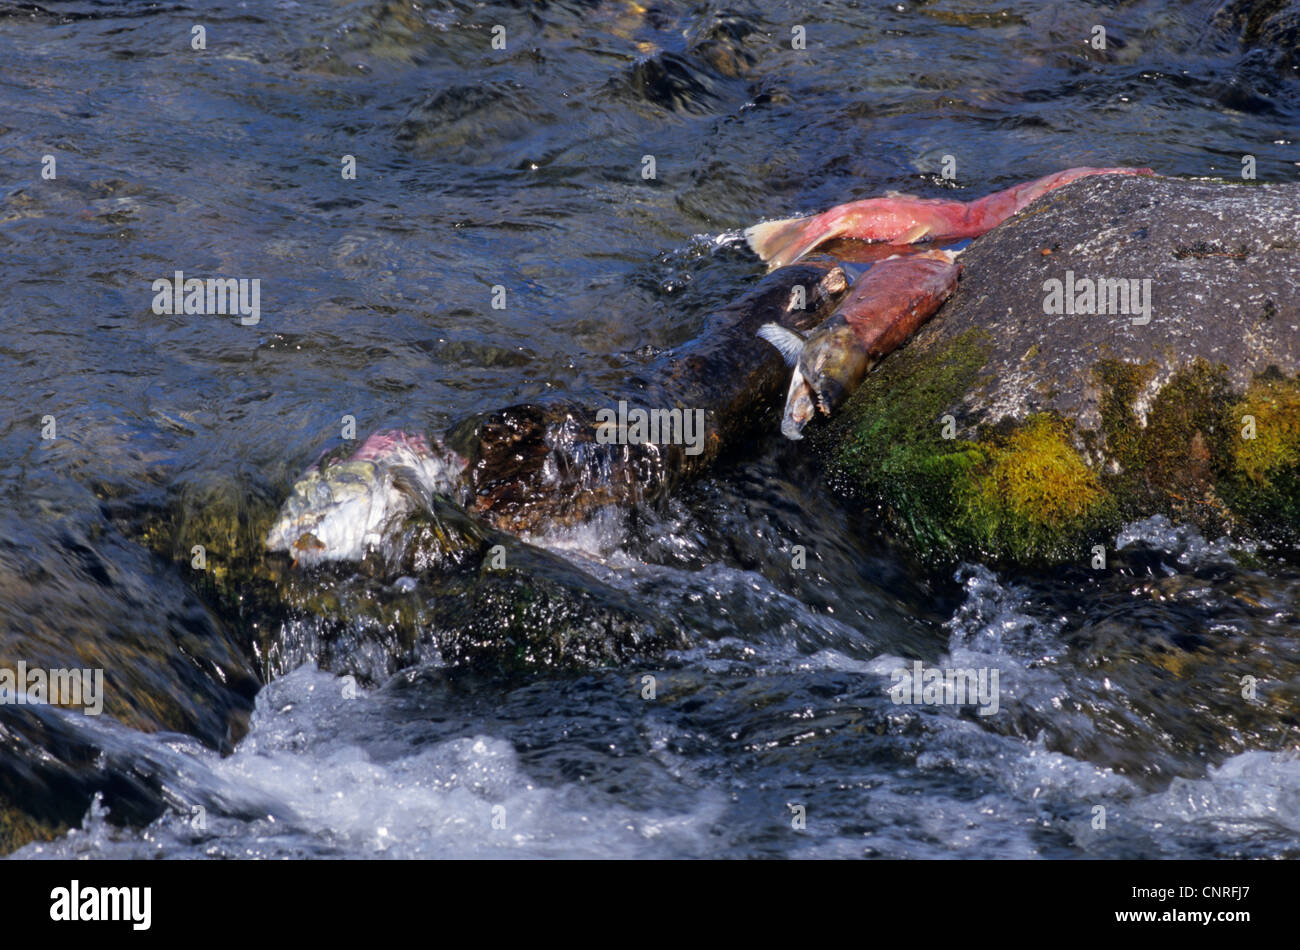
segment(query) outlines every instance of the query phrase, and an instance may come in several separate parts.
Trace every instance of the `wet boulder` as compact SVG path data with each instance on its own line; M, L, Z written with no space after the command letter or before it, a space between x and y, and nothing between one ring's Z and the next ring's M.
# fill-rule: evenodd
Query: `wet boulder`
M423 664L470 667L492 676L542 669L577 669L613 665L688 645L680 626L646 608L632 593L612 587L563 557L486 526L448 503L438 501L431 510L406 517L389 553L372 552L359 564L325 565L309 571L279 565L274 604L282 619L274 640L265 645L269 676L279 676L310 660L331 671L376 686L401 669ZM280 557L268 556L272 569Z
M1125 521L1160 514L1209 532L1291 544L1300 536L1300 352L1300 185L1257 185L1135 177L1088 178L1053 192L967 248L960 287L930 323L867 378L839 416L813 436L843 489L880 509L920 551L950 558L973 556L1012 564L1093 558L1095 546L1109 547Z
M1231 0L1219 8L1215 16L1215 24L1238 35L1242 43L1249 48L1260 50L1269 65L1282 72L1300 73L1300 0Z
M190 571L193 586L260 661L259 673L268 681L309 662L372 687L402 669L421 664L470 665L485 671L509 673L541 667L586 668L685 645L680 630L640 607L633 596L614 589L568 561L495 528L442 497L429 496L416 511L399 511L384 529L384 539L359 560L310 565L298 563L302 552L268 553L264 540L275 516L274 492L260 479L184 473L173 487L171 503L147 535L160 555L187 569L197 549L206 552L203 571ZM346 458L350 450L338 447L321 461Z
M49 509L34 518L0 517L5 529L0 554L0 855L35 839L47 839L77 825L96 792L104 793L112 820L144 822L157 816L160 798L139 792L130 767L110 768L104 755L101 720L144 732L184 733L219 751L229 751L245 733L260 680L251 659L225 622L186 586L183 575L92 512Z

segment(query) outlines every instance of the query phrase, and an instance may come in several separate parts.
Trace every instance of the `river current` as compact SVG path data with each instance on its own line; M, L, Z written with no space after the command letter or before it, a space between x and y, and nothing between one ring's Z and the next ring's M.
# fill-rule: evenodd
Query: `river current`
M610 385L655 353L693 337L709 310L738 298L762 271L738 237L743 226L888 191L970 198L1070 166L1148 165L1163 175L1237 177L1248 153L1261 181L1293 181L1300 167L1300 86L1213 22L1215 3L932 0L885 3L550 2L509 4L223 0L211 3L0 3L0 387L0 625L48 640L87 628L193 631L197 609L228 622L182 569L145 548L142 526L182 487L232 479L274 504L352 416L358 428L440 432L454 419L542 395ZM140 732L106 717L64 717L110 766L147 778L163 813L145 824L114 822L97 799L67 835L21 848L17 857L1300 857L1300 566L1290 554L1206 539L1157 518L1126 527L1111 569L1013 573L916 563L874 518L836 499L814 462L780 436L775 404L770 431L662 505L532 539L685 631L689 647L624 667L495 675L441 666L434 650L395 675L342 682L308 630L285 621L247 732L225 755L183 732ZM260 319L153 313L151 282L179 271L260 279ZM893 672L914 665L999 670L1000 710L892 702ZM1266 699L1243 707L1236 684L1245 673L1274 684ZM790 570L795 545L808 551L807 570ZM1089 45L1095 24L1106 25L1107 49ZM44 418L56 419L62 438L41 439Z

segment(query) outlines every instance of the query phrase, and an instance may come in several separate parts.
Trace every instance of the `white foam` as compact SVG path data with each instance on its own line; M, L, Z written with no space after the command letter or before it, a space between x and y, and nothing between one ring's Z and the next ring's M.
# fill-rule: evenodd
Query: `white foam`
M1194 568L1215 564L1234 565L1233 550L1254 553L1258 547L1256 543L1235 541L1225 536L1211 542L1206 540L1195 527L1183 524L1174 524L1165 515L1157 515L1126 525L1117 536L1116 549L1120 550L1138 544L1144 544L1176 557L1181 565Z
M641 811L618 805L579 785L541 786L529 778L511 742L483 734L426 744L359 744L361 734L374 734L383 717L383 696L357 688L355 698L344 698L344 681L307 665L271 684L259 696L250 734L229 758L201 752L210 794L229 788L278 803L289 817L248 821L209 814L204 830L195 828L191 814L167 814L141 833L109 826L99 805L93 805L81 829L52 844L28 845L18 857L194 857L208 855L259 858L322 854L389 858L556 857L616 858L698 856L709 852L709 828L724 806L720 797L706 789L677 811Z

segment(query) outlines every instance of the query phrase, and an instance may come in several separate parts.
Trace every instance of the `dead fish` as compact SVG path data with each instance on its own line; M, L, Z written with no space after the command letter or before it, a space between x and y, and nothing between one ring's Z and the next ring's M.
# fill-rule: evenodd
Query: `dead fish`
M785 368L754 335L763 324L776 321L799 330L811 330L829 317L850 288L843 269L825 260L810 261L764 276L745 295L708 315L699 336L667 351L630 373L615 389L578 396L556 393L493 411L475 413L454 423L440 440L396 431L375 433L353 452L319 460L299 478L266 538L268 549L290 553L301 566L330 561L360 561L372 550L384 556L412 554L412 570L479 543L476 524L515 534L540 533L550 526L573 524L614 504L629 506L655 500L706 470L729 447L748 438L764 407L783 383ZM602 410L612 411L622 403L682 419L681 430L661 430L659 441L600 441ZM686 439L685 413L703 421L698 442ZM402 532L416 519L419 541ZM702 449L689 455L687 442Z
M1084 177L1107 174L1152 175L1150 168L1096 168L1082 167L1069 169L968 202L919 198L895 194L838 205L818 215L766 222L750 227L744 233L751 249L773 269L791 264L830 239L847 239L905 245L923 240L948 241L977 237L994 228L1049 191Z
M807 337L772 322L760 328L757 335L777 348L793 371L780 430L787 438L798 440L816 410L828 416L837 409L881 359L902 344L934 314L955 288L961 270L954 252L938 250L890 258L876 264L860 278L836 311Z
M398 518L426 504L433 494L448 494L455 490L466 463L458 454L437 444L431 446L424 437L395 431L373 433L352 455L340 461L311 466L295 484L265 540L268 550L291 553L298 565L309 566L325 561L360 560L368 550L381 544L387 528Z

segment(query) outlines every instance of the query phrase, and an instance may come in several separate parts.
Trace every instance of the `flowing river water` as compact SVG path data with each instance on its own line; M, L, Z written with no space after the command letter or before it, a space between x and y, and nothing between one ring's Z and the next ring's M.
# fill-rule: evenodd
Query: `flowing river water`
M1164 175L1236 177L1249 153L1263 181L1293 180L1300 169L1300 86L1213 22L1214 3L915 0L849 3L555 2L506 4L222 0L212 3L0 3L0 386L0 625L49 645L94 629L112 639L161 631L183 639L251 622L275 643L246 731L218 752L205 720L148 733L105 718L51 712L123 774L147 776L159 815L123 824L104 800L74 800L78 826L17 856L1300 857L1300 563L1285 553L1208 540L1156 518L1127 527L1109 569L1033 573L916 563L871 516L837 500L815 462L779 435L776 399L769 431L664 503L533 538L683 633L688 646L641 663L499 675L444 666L419 649L394 676L360 644L325 654L308 628L274 617L232 617L186 570L146 546L143 527L183 489L222 481L273 507L352 415L358 428L441 432L453 419L544 395L612 385L652 355L695 336L708 312L741 296L762 271L737 238L745 225L887 191L972 197L1073 165L1149 165ZM891 702L891 672L914 662L1000 671L1000 713ZM179 271L260 279L260 319L153 313L151 282ZM157 671L153 686L184 705L186 685ZM1252 703L1239 696L1246 674L1268 685ZM340 670L382 671L341 690ZM1096 23L1107 25L1107 49L1088 45ZM790 569L795 545L807 551L807 570ZM356 180L340 175L344 155L356 157ZM944 155L957 157L957 179L943 178ZM507 288L506 308L491 307L493 286Z

